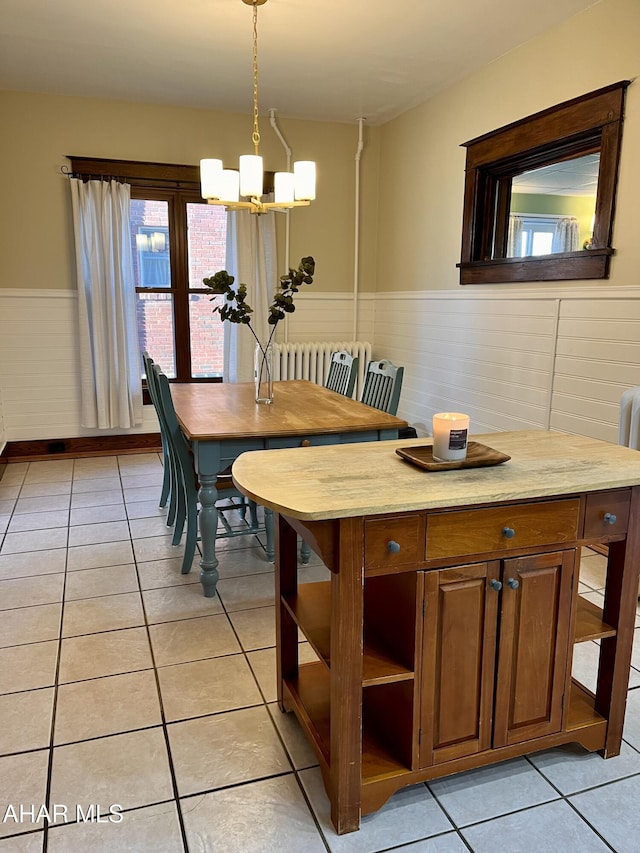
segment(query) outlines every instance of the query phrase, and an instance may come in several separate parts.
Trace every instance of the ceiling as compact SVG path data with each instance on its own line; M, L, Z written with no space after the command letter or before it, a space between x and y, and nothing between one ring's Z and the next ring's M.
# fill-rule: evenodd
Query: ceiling
M513 191L520 193L571 196L591 196L595 199L598 182L600 155L597 153L566 160L527 172L513 178L512 185Z
M258 10L260 112L275 108L279 116L354 123L361 116L373 125L384 123L547 29L598 2L594 0L538 0L534 3L509 0L306 0L270 0ZM252 93L252 8L236 0L2 0L0 12L0 89L42 92L177 105L250 114Z

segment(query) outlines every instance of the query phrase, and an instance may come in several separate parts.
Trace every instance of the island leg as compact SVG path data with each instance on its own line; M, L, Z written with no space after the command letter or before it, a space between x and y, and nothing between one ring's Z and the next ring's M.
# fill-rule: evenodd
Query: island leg
M217 475L201 473L199 474L200 484L199 497L201 508L199 515L199 526L201 539L202 557L200 564L201 569L200 578L203 588L205 597L211 597L215 596L219 573L217 569L219 562L216 557L215 549L218 520L218 511L216 507L218 496L216 485Z
M361 812L362 754L362 683L363 615L362 518L346 518L339 521L339 554L337 571L332 572L331 580L330 721L330 788L328 792L331 805L331 818L338 835L359 829Z

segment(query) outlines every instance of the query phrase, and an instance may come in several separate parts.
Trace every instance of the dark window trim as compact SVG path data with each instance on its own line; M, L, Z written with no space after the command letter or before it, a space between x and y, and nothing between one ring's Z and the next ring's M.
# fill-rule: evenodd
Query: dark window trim
M126 180L139 187L147 187L196 190L200 194L200 181L199 166L192 165L166 164L136 161L81 157L73 155L66 155L71 164L73 176L84 179L98 178ZM274 173L265 171L264 175L265 193L273 191Z
M621 142L625 93L630 81L623 81L555 106L464 143L467 150L461 257L460 267L460 284L474 284L606 278L609 274L616 190ZM528 258L506 258L506 237L512 177L521 172L596 151L601 152L592 247L581 251Z

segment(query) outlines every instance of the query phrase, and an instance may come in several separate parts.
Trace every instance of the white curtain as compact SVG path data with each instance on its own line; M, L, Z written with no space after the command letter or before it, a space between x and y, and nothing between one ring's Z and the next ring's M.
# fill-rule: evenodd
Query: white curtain
M516 215L510 215L508 229L507 254L507 258L522 257L522 230L523 222L521 217Z
M137 335L135 293L129 229L130 186L114 181L87 181L70 178L76 254L78 296L81 380L81 426L101 429L128 428L142 424L142 396L140 355Z
M579 250L579 227L578 220L574 217L563 217L556 222L552 245L552 253L571 252Z
M247 287L247 303L252 307L251 324L262 344L266 343L272 327L267 324L268 309L279 282L277 267L275 227L275 215L270 213L261 215L252 214L247 211L235 211L228 214L227 227L227 246L226 267L229 273L235 276L235 286L244 283ZM255 341L249 330L241 325L224 322L224 367L223 378L225 382L244 382L253 380L253 365Z

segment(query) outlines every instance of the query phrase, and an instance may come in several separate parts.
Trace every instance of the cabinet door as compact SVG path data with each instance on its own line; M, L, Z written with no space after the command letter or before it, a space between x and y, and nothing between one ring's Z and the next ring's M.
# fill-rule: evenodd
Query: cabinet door
M499 645L493 746L498 747L527 740L560 731L562 726L562 703L569 647L570 605L576 550L505 560L503 564Z
M425 573L425 599L420 758L421 766L428 766L486 750L491 746L491 736L497 614L499 593L490 585L491 579L498 588L500 563L494 561Z

